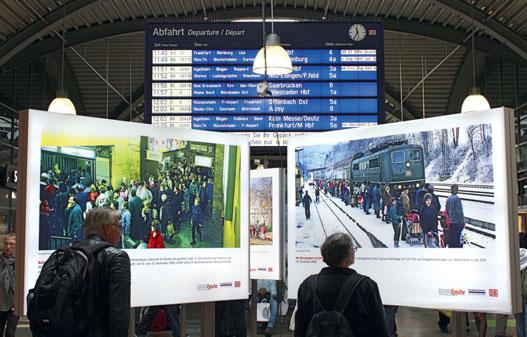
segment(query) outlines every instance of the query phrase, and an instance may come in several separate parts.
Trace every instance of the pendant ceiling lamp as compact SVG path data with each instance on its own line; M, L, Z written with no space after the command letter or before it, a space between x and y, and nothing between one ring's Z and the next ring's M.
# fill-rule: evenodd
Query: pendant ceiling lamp
M471 33L472 53L472 87L469 92L469 96L466 97L462 105L461 111L462 113L467 112L486 110L490 110L490 106L486 98L481 94L481 90L475 85L475 57L474 38L475 30L474 26L473 9L474 5L472 1L471 13L472 29Z
M61 63L61 77L60 86L56 93L56 97L50 104L47 111L51 112L76 115L76 110L74 105L72 101L68 97L68 92L64 88L64 69L65 47L65 26L66 2L64 2L63 13L63 25L62 40Z
M265 5L264 0L262 0L262 21L264 41L263 42L263 46L256 55L253 65L253 72L258 74L269 75L283 75L291 73L293 69L291 60L286 50L282 47L279 35L274 32L274 25L273 0L271 0L271 33L266 36L265 31Z

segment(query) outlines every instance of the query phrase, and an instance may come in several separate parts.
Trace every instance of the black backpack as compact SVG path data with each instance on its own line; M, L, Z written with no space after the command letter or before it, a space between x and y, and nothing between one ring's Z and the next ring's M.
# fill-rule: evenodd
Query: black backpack
M354 337L350 324L343 314L355 290L361 282L368 277L356 273L347 278L339 293L335 304L332 310L325 309L322 303L316 294L318 279L318 275L310 278L308 282L308 287L311 291L313 295L313 310L314 314L311 319L308 325L306 337ZM317 310L317 307L323 310Z
M30 290L27 296L28 316L30 323L30 327L34 337L78 337L85 336L95 323L91 317L87 317L87 312L95 312L88 307L93 304L97 294L97 264L96 257L97 253L111 245L103 242L86 246L75 245L71 247L64 247L57 250L50 256L43 266L34 288Z

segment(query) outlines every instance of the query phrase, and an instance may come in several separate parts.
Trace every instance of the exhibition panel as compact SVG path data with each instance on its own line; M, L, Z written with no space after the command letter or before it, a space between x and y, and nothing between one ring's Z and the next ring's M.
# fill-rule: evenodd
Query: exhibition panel
M143 306L245 298L248 292L249 154L248 139L244 136L160 127L141 124L29 110L21 113L21 145L27 165L20 165L21 176L25 182L20 190L19 209L21 215L16 229L21 243L17 256L17 279L24 294L34 285L40 269L53 250L70 245L82 239L85 215L94 207L112 207L120 210L122 234L119 245L130 255L132 278L132 306Z
M282 22L274 24L288 53L293 66L293 72L283 75L262 74L253 72L253 63L262 43L262 25L258 23L183 23L149 22L146 29L145 42L145 122L160 125L217 131L246 132L251 135L251 146L274 145L276 136L270 132L282 132L291 133L333 130L376 124L382 119L384 106L384 34L382 22L344 23L292 23Z
M250 212L249 231L250 253L250 279L261 279L282 280L284 272L284 261L283 249L285 240L285 219L284 214L285 196L284 169L263 169L251 170L250 185Z
M302 136L290 138L288 150L288 181L289 193L288 240L289 292L294 297L301 281L324 266L319 247L328 235L338 231L350 234L357 248L354 268L378 282L384 304L488 312L510 312L517 308L518 254L516 195L514 191L514 152L511 137L513 127L510 109L501 108L487 111L446 116L401 123L325 133L315 137Z

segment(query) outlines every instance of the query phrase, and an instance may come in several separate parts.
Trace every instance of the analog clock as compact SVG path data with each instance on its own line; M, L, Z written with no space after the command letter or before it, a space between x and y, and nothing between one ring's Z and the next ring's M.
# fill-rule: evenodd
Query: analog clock
M359 41L363 41L366 36L366 28L361 24L353 24L349 29L348 33L350 38L354 41L358 42Z

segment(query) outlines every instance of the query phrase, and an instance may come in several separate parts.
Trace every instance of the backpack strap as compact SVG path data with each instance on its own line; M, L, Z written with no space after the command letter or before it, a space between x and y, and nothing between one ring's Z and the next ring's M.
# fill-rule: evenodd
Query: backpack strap
M361 282L368 278L363 275L357 274L359 273L355 273L347 278L340 291L338 295L337 300L334 306L333 310L338 312L343 313L347 306L353 294Z
M312 275L308 280L308 288L311 292L313 297L313 313L316 313L322 311L327 311L326 309L317 295L316 292L318 285L318 281L319 275ZM319 308L323 310L317 310L317 307Z

